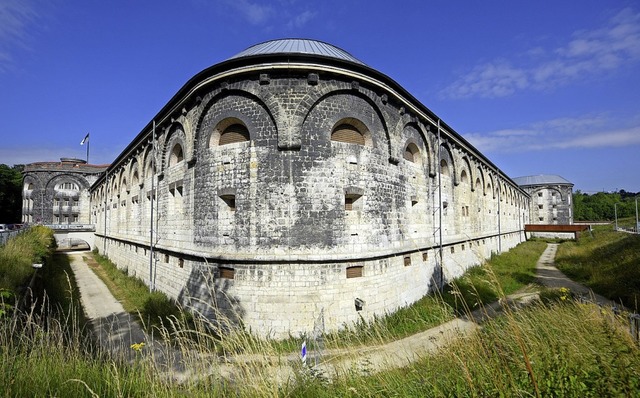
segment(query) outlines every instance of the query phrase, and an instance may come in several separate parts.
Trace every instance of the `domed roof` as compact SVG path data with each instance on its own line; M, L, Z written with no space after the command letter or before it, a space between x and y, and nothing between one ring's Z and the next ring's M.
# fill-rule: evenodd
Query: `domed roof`
M332 45L321 41L306 39L278 39L257 44L252 46L230 58L231 59L260 55L275 54L305 54L329 57L365 65L365 64L344 50Z
M570 185L574 185L564 178L560 176L556 175L542 175L538 175L519 177L513 178L513 181L520 186L543 185L551 184Z

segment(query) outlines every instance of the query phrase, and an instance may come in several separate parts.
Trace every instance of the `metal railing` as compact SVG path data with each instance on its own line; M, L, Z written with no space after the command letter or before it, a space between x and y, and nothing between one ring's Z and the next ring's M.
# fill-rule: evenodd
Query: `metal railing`
M18 235L23 230L13 230L9 231L4 231L0 232L0 246L4 246L8 240Z

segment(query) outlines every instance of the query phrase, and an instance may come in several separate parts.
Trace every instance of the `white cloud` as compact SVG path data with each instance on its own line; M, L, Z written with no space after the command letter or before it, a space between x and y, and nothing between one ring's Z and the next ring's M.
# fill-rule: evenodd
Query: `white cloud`
M305 11L295 16L291 19L287 25L288 29L300 28L304 26L309 21L314 17L315 17L316 13L308 10Z
M28 27L38 16L32 1L24 0L2 0L0 3L0 72L5 71L12 62L12 58L11 51L16 47L24 46L29 31Z
M603 116L580 118L561 118L536 122L523 128L515 129L505 129L482 133L476 132L463 135L464 137L482 152L505 153L515 153L554 149L604 148L613 147L633 146L640 145L640 124L626 128L609 128L608 120Z
M260 25L266 23L270 19L273 14L273 8L267 5L261 5L256 2L252 2L248 0L226 0L227 4L238 11L247 21L253 25Z
M515 60L499 59L479 65L444 89L442 95L451 99L478 97L491 98L508 96L520 90L530 89L535 90L554 88L573 81L619 68L626 64L640 59L640 13L626 8L616 15L601 29L577 32L561 47L549 50L538 47L523 52L529 56L520 66Z

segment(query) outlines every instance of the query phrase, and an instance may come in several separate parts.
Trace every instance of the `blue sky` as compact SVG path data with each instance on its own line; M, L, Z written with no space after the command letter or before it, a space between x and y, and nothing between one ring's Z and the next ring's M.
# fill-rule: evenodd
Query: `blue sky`
M398 82L512 177L537 174L558 174L573 182L580 191L640 190L640 2L619 0L529 1L464 1L430 0L419 1L279 0L264 2L253 0L112 1L76 0L0 0L0 163L13 164L57 160L61 157L85 157L85 148L78 143L90 131L90 162L100 164L112 161L189 78L203 69L228 58L254 44L275 38L294 37L318 39L334 44Z

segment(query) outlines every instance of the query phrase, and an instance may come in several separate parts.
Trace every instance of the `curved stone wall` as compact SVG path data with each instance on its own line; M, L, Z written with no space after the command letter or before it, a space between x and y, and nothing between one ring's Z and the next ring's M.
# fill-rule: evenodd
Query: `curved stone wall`
M124 269L211 317L217 309L240 320L255 333L277 337L309 331L321 312L328 329L393 310L412 302L496 252L507 250L524 239L523 228L529 221L529 196L468 143L390 79L368 67L309 55L295 60L275 54L271 59L249 57L212 67L193 78L123 152L91 190L92 210L96 223L97 247Z

